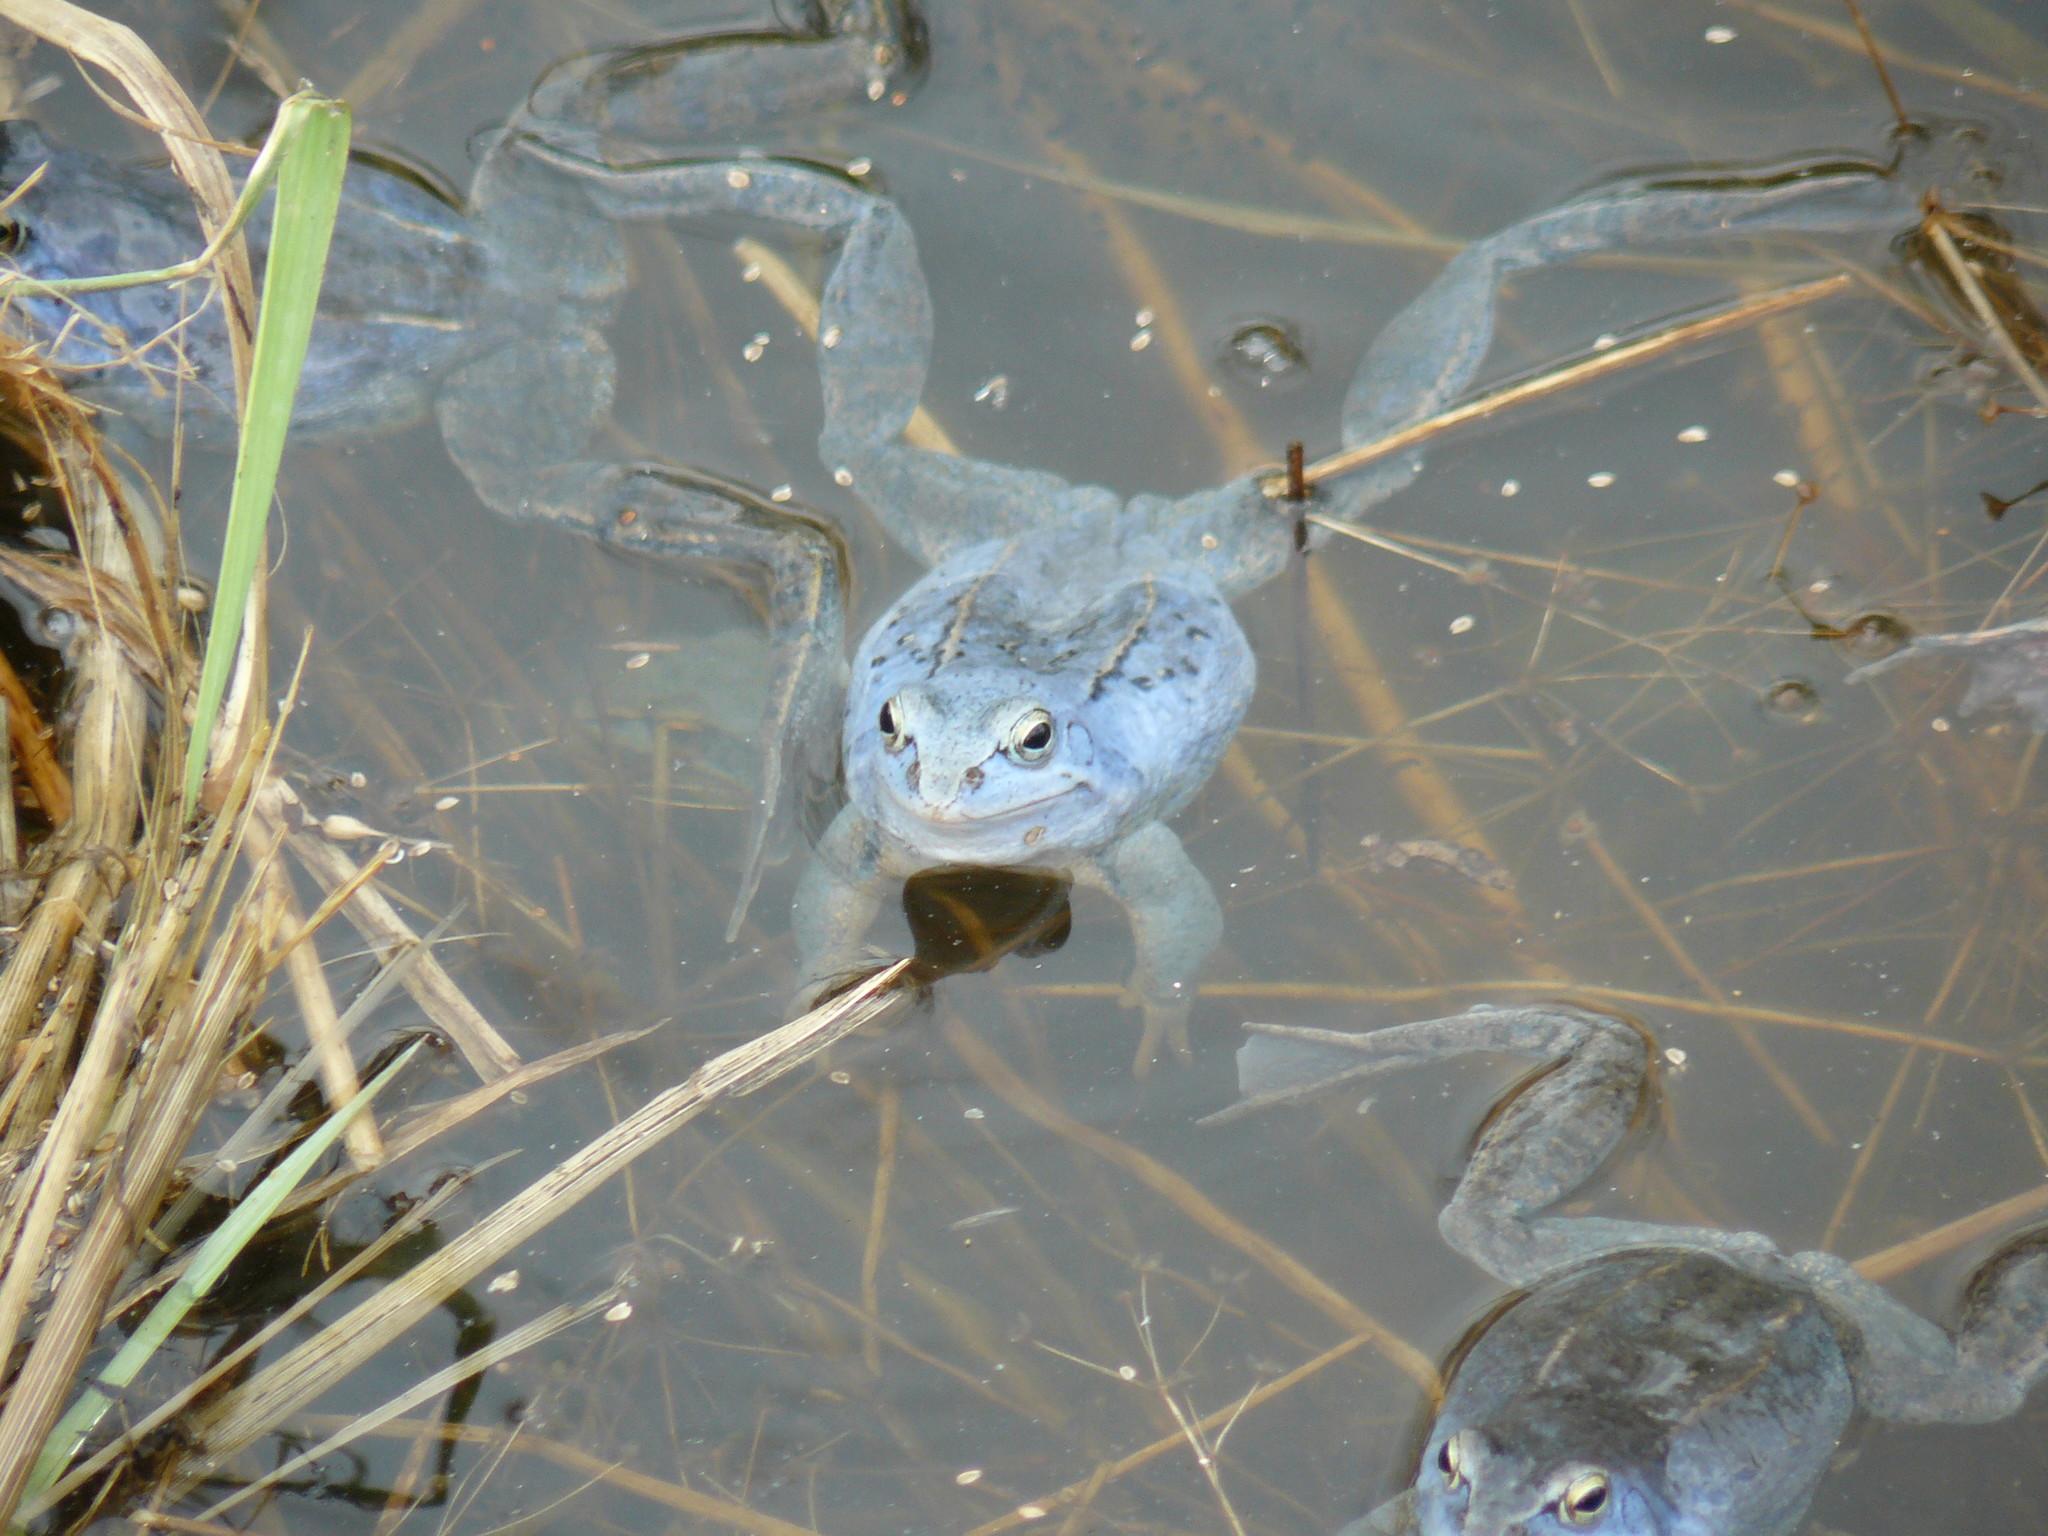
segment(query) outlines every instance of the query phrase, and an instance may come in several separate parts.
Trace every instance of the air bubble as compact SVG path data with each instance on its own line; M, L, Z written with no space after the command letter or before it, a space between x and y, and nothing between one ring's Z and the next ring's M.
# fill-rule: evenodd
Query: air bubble
M1788 677L1773 682L1764 690L1760 702L1768 717L1783 723L1803 725L1818 720L1822 711L1822 702L1818 690L1804 678Z
M1911 640L1911 630L1907 625L1889 614L1875 612L1862 615L1842 627L1840 637L1846 649L1859 660L1866 661L1880 659L1900 649Z
M1227 371L1264 389L1296 384L1311 366L1299 327L1281 319L1259 319L1242 324L1227 337L1219 358Z

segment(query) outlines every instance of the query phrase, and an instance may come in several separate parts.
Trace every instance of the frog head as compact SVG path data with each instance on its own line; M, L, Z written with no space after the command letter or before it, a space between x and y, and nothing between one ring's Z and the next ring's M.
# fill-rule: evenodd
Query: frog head
M167 171L136 173L111 166L92 155L53 144L32 121L0 121L0 267L40 281L53 281L167 267L193 255L202 244L190 197ZM217 303L210 303L207 278L184 284L152 284L59 297L16 293L10 303L60 366L133 373L132 363L159 372L182 367L193 380L204 370L199 360L211 356L220 337ZM142 390L161 387L160 379L139 384ZM157 343L167 335L179 337L178 344Z
M1118 791L1128 782L1057 680L1013 669L946 669L870 700L870 710L848 719L849 790L889 835L926 860L986 865L1031 865L1101 844L1115 834L1130 795Z
M1414 1500L1420 1536L1570 1536L1597 1531L1606 1536L1679 1536L1694 1528L1676 1518L1656 1479L1632 1470L1621 1460L1574 1455L1551 1434L1528 1438L1439 1423L1432 1433L1415 1486Z

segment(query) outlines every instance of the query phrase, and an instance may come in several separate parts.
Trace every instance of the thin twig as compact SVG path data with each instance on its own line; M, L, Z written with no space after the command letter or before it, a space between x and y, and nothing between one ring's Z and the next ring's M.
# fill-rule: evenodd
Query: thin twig
M1440 436L1455 428L1654 358L1676 349L1848 291L1857 280L1845 273L1745 298L1640 339L1611 347L1492 391L1379 438L1347 448L1307 466L1304 476L1310 485L1318 484ZM1283 494L1284 483L1276 479L1268 488L1275 497Z

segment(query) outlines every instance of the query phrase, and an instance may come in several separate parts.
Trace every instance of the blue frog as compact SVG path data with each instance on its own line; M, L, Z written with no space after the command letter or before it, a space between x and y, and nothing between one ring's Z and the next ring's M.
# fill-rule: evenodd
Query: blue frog
M487 148L463 210L383 163L354 168L297 418L313 436L384 428L431 408L454 459L489 505L510 516L557 521L621 547L750 561L769 575L777 682L763 718L761 788L733 927L754 889L788 754L842 760L847 798L799 881L793 915L803 998L853 965L887 882L936 864L1060 870L1113 896L1129 913L1136 955L1126 999L1142 1013L1141 1070L1165 1043L1185 1055L1188 1006L1223 923L1215 897L1169 825L1216 768L1253 694L1254 659L1229 605L1294 559L1296 518L1263 474L1176 499L1073 485L1052 473L934 453L901 440L925 382L934 319L911 228L896 204L848 172L803 159L674 148L811 103L880 93L920 63L922 30L905 0L842 0L813 7L805 27L591 55L554 68ZM585 451L611 400L611 356L602 334L623 278L614 222L739 216L838 247L818 320L824 463L897 541L931 567L859 641L845 682L838 544L827 524L740 487L670 465L595 461ZM1498 286L1514 273L1618 249L1730 238L1898 229L1913 221L1918 187L1874 162L1837 158L1753 173L1647 178L1602 187L1470 244L1374 341L1351 383L1339 431L1345 445L1367 443L1433 415L1468 387L1490 348ZM14 190L10 263L44 279L160 265L197 244L191 217L166 177L55 149L15 124L0 174ZM226 365L218 320L183 288L22 302L54 358L143 419L165 419L169 397L138 363L174 351L195 394L211 399ZM1353 520L1420 472L1412 452L1313 490L1313 512ZM825 726L845 686L838 740Z
M1607 1015L1555 1004L1493 1009L1357 1033L1259 1024L1237 1058L1242 1099L1210 1122L1313 1096L1330 1087L1484 1052L1533 1061L1537 1071L1489 1116L1439 1225L1447 1243L1520 1294L1491 1321L1458 1360L1409 1487L1347 1528L1342 1536L1563 1536L1595 1529L1618 1536L1783 1536L1797 1525L1854 1416L1923 1423L1982 1423L2013 1415L2048 1368L2048 1230L2022 1235L1985 1261L1970 1284L1953 1333L1912 1312L1835 1254L1783 1252L1764 1234L1545 1213L1596 1175L1646 1108L1651 1044L1641 1027Z
M1167 1043L1185 1056L1188 1006L1223 923L1213 894L1168 824L1216 768L1253 695L1254 658L1229 602L1276 576L1296 554L1295 521L1268 473L1175 499L1074 485L1047 471L970 460L904 442L929 365L934 319L911 228L896 204L852 179L789 159L609 158L595 136L540 128L530 151L621 219L746 215L837 244L818 319L824 464L929 571L880 616L854 650L841 739L848 802L827 830L800 882L793 915L804 985L814 989L853 966L886 884L930 865L967 864L1062 870L1116 898L1130 916L1136 958L1125 1000L1143 1013L1138 1071ZM1871 162L1838 157L1755 173L1643 178L1603 187L1472 243L1374 340L1349 387L1340 430L1345 446L1371 442L1436 414L1468 387L1490 348L1498 287L1512 274L1617 249L1740 236L1893 230L1913 221L1917 195L1907 179ZM1313 491L1314 513L1353 520L1420 472L1412 452Z

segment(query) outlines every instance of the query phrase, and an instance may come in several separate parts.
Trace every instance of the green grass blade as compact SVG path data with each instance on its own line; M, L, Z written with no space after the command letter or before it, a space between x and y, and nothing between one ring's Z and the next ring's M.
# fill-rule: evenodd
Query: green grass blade
M322 97L294 97L286 103L274 133L285 137L248 396L243 418L224 549L185 768L186 803L196 803L214 728L240 640L246 600L264 544L265 527L316 309L346 165L352 117L346 103Z
M160 1345L183 1320L351 1122L410 1061L421 1046L416 1042L313 1132L244 1198L190 1259L184 1271L96 1379L113 1389L128 1386ZM38 1514L42 1494L53 1484L112 1402L96 1385L88 1388L66 1413L47 1439L27 1482L16 1519L24 1522Z
M308 88L287 98L279 104L273 129L248 172L231 214L204 250L192 258L167 267L84 278L38 281L13 272L0 274L0 300L16 294L61 296L180 281L201 274L216 260L229 239L248 224L275 181L278 162L298 131L298 113L306 103L322 100ZM49 167L43 165L20 183L10 197L19 197L35 184Z

